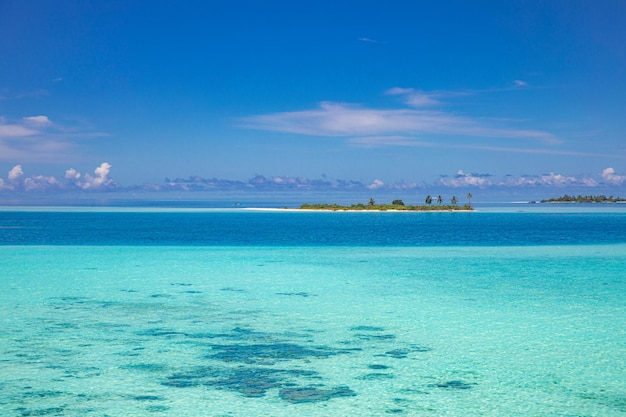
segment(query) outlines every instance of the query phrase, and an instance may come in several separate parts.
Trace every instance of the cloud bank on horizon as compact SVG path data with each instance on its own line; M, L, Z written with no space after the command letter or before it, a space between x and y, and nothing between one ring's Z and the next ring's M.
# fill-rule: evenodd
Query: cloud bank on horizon
M547 189L562 189L569 186L576 186L591 190L595 188L605 188L619 190L626 184L626 174L620 174L610 167L606 168L594 178L587 176L567 176L553 173L528 176L508 176L498 179L489 174L469 173L460 170L454 175L441 175L439 179L432 183L403 182L386 183L378 179L368 182L338 179L334 180L283 176L266 177L262 175L256 175L246 181L212 178L206 178L195 176L184 178L166 179L160 184L121 185L110 176L112 165L104 161L92 173L82 174L72 168L67 169L62 179L44 175L26 175L21 165L17 165L8 171L6 178L0 178L0 193L20 193L99 192L150 191L156 192L179 191L189 192L200 191L345 191L395 191L426 190L434 188L465 189L478 189L485 190L503 188L512 189L540 187Z
M48 192L71 191L81 190L82 191L108 191L119 190L121 187L109 175L112 166L108 162L104 162L94 170L94 175L87 173L82 174L72 168L66 170L64 179L60 180L53 176L41 175L36 175L26 176L20 163L7 172L6 180L0 177L0 192L4 191L9 192Z

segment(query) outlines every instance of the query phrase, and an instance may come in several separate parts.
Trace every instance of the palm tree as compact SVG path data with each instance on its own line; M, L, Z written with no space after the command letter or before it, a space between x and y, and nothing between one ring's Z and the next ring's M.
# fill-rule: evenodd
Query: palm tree
M370 206L374 206L375 204L375 200L372 198L370 198L368 203Z
M471 192L468 192L467 195L468 203L468 205L471 209L471 200L472 196Z
M433 204L432 203L432 197L429 195L428 194L425 200L425 203L429 205Z
M458 203L456 196L453 196L451 199L451 204L454 206L456 206Z
M437 198L437 200L436 200L438 205L441 205L443 201L443 199L440 194Z

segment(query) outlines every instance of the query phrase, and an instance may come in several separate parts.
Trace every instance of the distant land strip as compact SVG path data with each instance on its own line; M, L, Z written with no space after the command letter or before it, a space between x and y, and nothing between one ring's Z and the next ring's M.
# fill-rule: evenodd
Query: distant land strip
M560 197L546 199L539 201L542 203L611 203L626 202L625 198L609 196L599 195L585 195L571 196L566 194Z
M323 204L302 204L298 209L307 210L332 211L415 211L419 212L434 211L470 211L474 209L468 204L462 206L456 205L415 205L393 204L365 204L361 203L348 206L335 204Z

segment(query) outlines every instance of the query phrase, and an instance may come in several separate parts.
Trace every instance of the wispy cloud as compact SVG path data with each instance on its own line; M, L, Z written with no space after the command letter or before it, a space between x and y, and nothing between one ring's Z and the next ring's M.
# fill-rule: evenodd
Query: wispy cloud
M10 121L0 117L0 160L13 161L19 160L26 162L54 162L75 157L75 141L85 138L107 136L106 134L98 132L91 132L79 126L72 126L62 125L54 122L46 115L23 116L21 119Z
M41 90L36 90L24 92L11 92L7 90L0 90L0 100L19 100L23 99L43 97L49 95L48 90L40 89Z
M420 107L431 106L440 104L439 99L443 95L436 93L427 93L411 88L394 87L385 91L385 95L394 95L403 97L406 104L412 107Z
M239 119L240 126L244 128L314 136L340 137L347 138L351 143L372 146L432 146L445 147L449 145L479 145L468 138L498 140L489 146L504 151L503 140L523 140L546 146L559 144L563 142L553 134L543 130L519 127L524 121L503 118L473 117L444 110L444 101L459 96L480 93L476 92L440 91L426 92L412 88L394 87L384 91L385 96L398 96L405 106L391 109L371 108L353 104L330 102L321 102L318 108L255 115ZM516 85L520 86L526 82L516 79Z
M16 138L36 135L39 132L36 130L22 125L14 124L0 124L0 141L4 139Z
M358 40L362 42L375 43L380 43L380 42L374 39L367 37L359 37Z
M459 137L475 137L521 139L528 139L550 144L559 142L552 134L544 131L527 129L519 129L486 124L480 120L432 110L400 109L370 109L338 103L323 102L318 109L277 113L247 117L241 120L241 125L245 128L317 136L351 137L370 136L443 135Z
M561 149L545 148L528 148L508 147L483 145L461 144L456 144L454 145L432 145L434 146L451 148L456 149L472 149L489 151L494 152L501 152L527 154L546 155L578 156L594 158L615 158L626 159L626 156L604 154L591 152L573 151ZM419 144L418 146L426 146L423 144Z

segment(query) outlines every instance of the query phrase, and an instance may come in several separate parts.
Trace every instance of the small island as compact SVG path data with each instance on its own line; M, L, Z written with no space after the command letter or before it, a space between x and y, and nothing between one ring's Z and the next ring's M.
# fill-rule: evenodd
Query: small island
M394 200L389 204L376 204L372 198L367 204L362 203L354 204L347 206L343 205L322 203L316 204L302 204L298 209L305 210L332 211L415 211L419 212L434 211L469 211L474 210L469 203L459 207L456 197L452 197L450 204L443 204L443 200L440 196L436 198L437 204L435 205L432 204L433 200L431 196L427 196L425 205L405 205L402 200Z
M539 201L542 203L613 203L626 202L626 199L619 197L608 196L600 195L592 196L594 195L585 195L571 196L566 194L560 197L547 199Z

